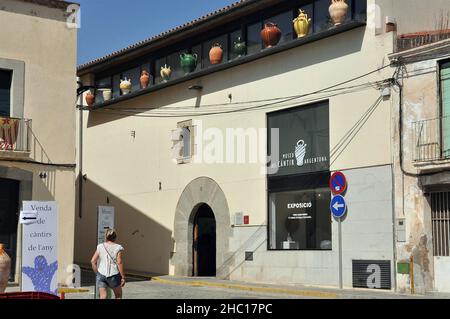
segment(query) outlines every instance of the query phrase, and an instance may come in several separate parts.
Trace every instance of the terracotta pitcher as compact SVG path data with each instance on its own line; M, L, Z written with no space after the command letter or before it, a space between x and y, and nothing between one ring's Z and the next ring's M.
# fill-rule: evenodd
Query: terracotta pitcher
M9 279L11 267L11 260L10 258L6 253L4 249L4 245L0 243L0 293L4 293L6 289Z
M148 71L144 70L143 70L141 74L140 80L141 88L143 89L147 88L150 82L150 76Z
M280 29L278 28L277 24L268 22L270 23L266 23L264 28L261 32L261 37L264 43L267 48L270 48L278 44L281 39L282 33Z
M209 55L210 61L212 65L220 64L222 62L223 56L223 50L220 44L219 43L215 43L212 47L209 53Z
M337 26L345 22L345 21L349 8L348 4L343 0L332 0L332 3L329 8L329 11L331 19L334 25Z
M92 106L95 102L95 95L91 92L93 91L90 91L86 94L85 99L88 106Z

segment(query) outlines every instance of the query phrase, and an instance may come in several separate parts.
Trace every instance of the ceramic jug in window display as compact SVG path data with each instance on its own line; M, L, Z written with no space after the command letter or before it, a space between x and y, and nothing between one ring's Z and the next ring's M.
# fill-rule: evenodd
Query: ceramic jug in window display
M95 102L95 95L90 89L85 96L85 99L88 106L92 106Z
M295 31L296 31L298 38L306 37L309 33L312 20L311 18L308 18L308 16L304 10L300 10L299 13L298 17L293 21Z
M195 54L184 53L180 55L180 61L181 67L185 74L188 74L192 72L196 69L197 65L198 56Z
M7 254L4 249L4 245L0 243L0 293L4 293L6 289L9 279L11 267L11 260L9 256Z
M121 80L120 87L120 89L123 95L129 94L131 91L132 85L131 80L125 77L125 79L123 80Z
M349 7L345 0L332 0L332 4L330 5L329 10L330 16L333 23L336 26L340 25L345 22L346 17L349 9Z
M166 82L169 80L170 80L172 72L171 67L166 64L165 63L164 67L161 67L160 73L161 77L165 83Z
M102 94L102 96L104 101L108 101L111 100L112 96L112 90L108 88L102 88L104 89L99 89L99 90Z
M215 43L212 47L209 53L209 55L210 61L212 65L220 64L222 62L223 58L223 50L220 44L219 43Z
M150 76L148 71L144 70L143 70L141 74L140 80L141 88L143 89L147 88L150 82Z
M242 41L241 37L238 37L236 41L233 44L233 53L237 55L238 57L245 56L247 53L247 47L245 42L243 41Z
M269 22L270 23L266 23L264 28L261 32L261 37L266 47L266 48L270 48L278 44L281 39L282 33L277 24Z

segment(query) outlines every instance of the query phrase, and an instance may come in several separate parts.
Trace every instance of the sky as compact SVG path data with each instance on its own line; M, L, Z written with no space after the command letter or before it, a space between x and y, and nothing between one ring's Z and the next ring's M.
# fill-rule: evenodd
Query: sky
M226 6L238 0L166 0L162 1L150 0L79 0L74 2L81 3L81 26L78 32L78 65L82 64L155 35L179 25L183 24L215 10Z

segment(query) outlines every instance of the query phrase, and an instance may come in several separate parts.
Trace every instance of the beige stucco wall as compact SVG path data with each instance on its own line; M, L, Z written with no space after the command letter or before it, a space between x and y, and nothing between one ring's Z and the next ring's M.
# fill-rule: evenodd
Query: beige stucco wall
M0 166L21 168L34 174L32 199L40 201L55 200L59 206L59 260L60 264L59 283L65 282L65 267L73 262L75 197L75 168L64 168L33 164L22 164L4 161L8 158L58 164L75 164L75 120L76 62L76 29L67 28L65 10L11 0L2 0L0 8L0 58L23 61L25 65L24 110L24 117L32 120L31 154L0 154ZM46 172L49 176L43 180L38 177L40 172Z
M117 225L120 241L125 244L127 252L126 267L133 270L160 273L173 272L167 257L173 248L174 213L182 191L195 178L203 176L210 178L219 184L227 199L231 219L237 211L249 214L251 225L265 225L267 221L266 177L261 172L261 164L191 164L176 165L172 160L170 131L177 127L178 122L195 117L165 118L151 118L120 116L111 111L84 112L84 150L83 173L87 175L84 192L84 211L82 219L77 218L77 232L76 261L87 263L95 246L96 226L96 206L105 204L108 195L111 205L117 208ZM392 52L393 34L375 36L374 30L363 27L242 65L158 91L114 105L121 108L157 107L183 107L195 105L198 97L196 92L188 90L189 85L200 84L204 86L201 96L201 105L227 103L229 94L233 95L233 101L252 101L308 93L342 82L380 68L386 64L386 54ZM381 102L367 122L339 156L331 159L333 170L389 165L392 159L390 133L391 104L388 100ZM334 148L377 99L381 95L377 89L371 88L360 92L330 97L330 149ZM271 109L200 117L204 129L217 127L224 135L226 128L266 128L266 111L277 110L275 106ZM386 70L346 85L356 85L391 77L390 71ZM297 106L311 102L311 97L285 106ZM200 106L199 111L206 111L207 107ZM132 138L131 131L136 131L136 137ZM159 191L159 181L163 187Z

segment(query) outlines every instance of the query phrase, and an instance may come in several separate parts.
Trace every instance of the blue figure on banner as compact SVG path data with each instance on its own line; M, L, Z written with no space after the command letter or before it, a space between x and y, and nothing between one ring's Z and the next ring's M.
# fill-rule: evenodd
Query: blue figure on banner
M57 294L57 290L52 292L51 289L51 283L54 276L57 270L58 266L57 261L49 265L45 257L43 256L37 256L34 261L34 268L30 267L23 267L23 271L31 280L33 284L35 291L42 292Z

